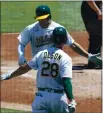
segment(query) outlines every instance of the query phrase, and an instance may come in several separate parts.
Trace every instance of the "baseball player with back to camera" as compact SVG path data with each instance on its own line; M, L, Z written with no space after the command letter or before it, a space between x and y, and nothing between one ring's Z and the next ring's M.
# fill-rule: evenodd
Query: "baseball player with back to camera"
M32 112L35 113L75 113L76 105L76 103L73 96L71 78L72 80L72 60L62 49L63 45L67 42L67 34L66 30L62 27L56 27L53 31L52 36L53 46L52 46L37 53L32 60L28 62L23 66L21 66L8 77L4 78L6 77L3 75L1 76L1 80L10 79L10 78L18 76L27 72L32 69L38 70L36 82L37 82L37 87L38 91L37 92L33 103L32 104Z
M42 50L52 46L51 35L53 31L56 27L64 27L59 24L51 20L51 13L50 8L46 5L41 5L37 7L35 12L36 14L35 19L36 17L37 22L33 23L34 24L29 25L22 31L18 37L19 42L18 49L19 58L18 62L20 66L24 65L27 62L25 58L25 47L26 47L28 43L30 43L32 52L32 57L34 57L36 53ZM75 42L73 38L72 38L68 32L67 33L67 42L66 44L70 46L74 51L83 56L87 58L89 58L89 60L97 65L101 66L102 62L101 64L101 59L98 58L98 56L90 54L83 49L79 44Z

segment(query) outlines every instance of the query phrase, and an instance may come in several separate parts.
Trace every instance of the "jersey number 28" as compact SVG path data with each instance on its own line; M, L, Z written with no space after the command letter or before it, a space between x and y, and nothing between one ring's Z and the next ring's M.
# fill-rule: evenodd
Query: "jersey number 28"
M50 63L46 61L45 60L42 64L42 66L43 66L41 75L44 76L48 76L50 75L45 73L45 72L49 72L49 70L52 77L57 77L59 72L59 67L57 63Z

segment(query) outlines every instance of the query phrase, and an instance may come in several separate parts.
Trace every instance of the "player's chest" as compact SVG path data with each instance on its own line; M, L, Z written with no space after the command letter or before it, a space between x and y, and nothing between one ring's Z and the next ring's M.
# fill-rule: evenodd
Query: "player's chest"
M54 30L48 30L50 29L46 30L39 30L33 33L32 36L32 40L35 44L35 46L39 47L40 46L51 43L52 38L51 40L52 36L51 38L52 32Z
M53 30L49 29L43 29L39 30L35 30L33 33L32 31L32 38L36 38L35 39L37 38L44 37L51 37Z

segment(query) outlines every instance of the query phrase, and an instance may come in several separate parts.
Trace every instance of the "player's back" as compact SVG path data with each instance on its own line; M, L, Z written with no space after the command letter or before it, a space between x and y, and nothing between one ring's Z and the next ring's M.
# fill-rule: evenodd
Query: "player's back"
M38 68L37 83L37 87L46 88L57 89L61 90L59 89L64 89L63 84L62 86L62 81L61 77L65 75L64 73L67 71L65 70L69 71L67 66L67 70L65 67L65 63L66 65L69 61L71 63L68 66L70 66L70 68L72 68L71 59L65 52L60 49L59 49L55 47L51 47L51 48L46 49L40 52L39 51L39 55L37 59ZM70 72L70 76L71 78L71 74Z

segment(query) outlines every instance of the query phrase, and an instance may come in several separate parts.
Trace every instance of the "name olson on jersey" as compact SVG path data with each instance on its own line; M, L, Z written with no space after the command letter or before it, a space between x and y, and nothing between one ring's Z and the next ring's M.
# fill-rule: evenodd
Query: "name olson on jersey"
M45 36L37 37L35 41L35 46L37 47L42 46L48 44L52 42L52 38L50 36L46 35Z
M48 58L56 60L60 60L62 56L61 55L57 53L52 53L50 56L50 53L46 52L44 54L44 58L50 59Z

